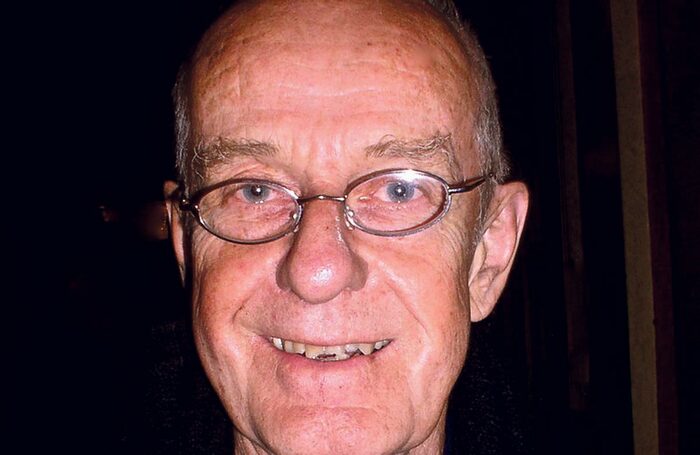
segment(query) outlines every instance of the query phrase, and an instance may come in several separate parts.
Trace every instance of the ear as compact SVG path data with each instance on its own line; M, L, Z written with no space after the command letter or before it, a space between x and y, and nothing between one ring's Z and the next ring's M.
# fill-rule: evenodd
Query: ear
M173 246L181 277L183 285L185 281L186 264L185 257L185 236L183 222L179 205L176 197L179 186L176 182L169 180L164 183L164 195L166 203L167 215L169 229L171 241Z
M471 318L472 322L480 321L490 314L503 290L514 260L517 248L523 229L528 206L528 190L522 182L512 182L497 186L492 197L486 220L482 229L483 233L476 247L469 272L469 287Z

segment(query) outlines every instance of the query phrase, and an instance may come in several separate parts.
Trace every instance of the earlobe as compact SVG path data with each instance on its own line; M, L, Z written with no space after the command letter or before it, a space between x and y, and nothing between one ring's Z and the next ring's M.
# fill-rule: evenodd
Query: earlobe
M528 206L528 190L522 182L512 182L496 187L490 205L487 218L484 224L483 233L475 249L469 273L469 287L471 318L472 322L480 321L490 314L494 307L504 288L513 263L524 225Z
M184 284L186 274L185 248L184 239L185 241L183 222L179 206L175 197L178 189L178 184L173 181L166 181L164 185L164 195L165 199L170 237L174 250L182 282Z

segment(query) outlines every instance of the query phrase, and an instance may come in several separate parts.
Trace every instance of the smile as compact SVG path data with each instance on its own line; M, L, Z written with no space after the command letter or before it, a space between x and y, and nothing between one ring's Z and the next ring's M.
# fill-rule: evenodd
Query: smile
M302 355L309 359L320 361L339 361L346 360L358 355L363 355L368 356L388 345L391 341L386 339L370 343L355 343L332 346L320 346L293 341L274 337L270 337L269 340L274 347L281 351L289 353Z

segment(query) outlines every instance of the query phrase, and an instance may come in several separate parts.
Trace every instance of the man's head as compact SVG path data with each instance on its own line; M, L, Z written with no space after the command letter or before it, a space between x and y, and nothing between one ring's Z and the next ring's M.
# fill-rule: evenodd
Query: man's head
M527 207L527 192L520 183L498 184L504 173L493 88L478 45L430 6L421 1L247 1L226 12L205 35L178 84L178 163L186 197L197 201L198 191L231 179L256 180L219 192L217 219L207 219L208 231L171 199L169 206L172 236L178 261L191 289L195 340L204 368L235 425L237 449L244 453L262 450L272 453L437 453L442 444L448 395L465 361L471 323L489 314L502 290L516 250ZM338 199L316 198L303 202L303 213L278 204L288 193L302 198L318 195L343 196L348 184L371 173L390 169L413 169L433 174L452 184L487 175L487 183L470 192L452 195L449 210L429 228L400 236L383 236L355 226L352 217L365 212ZM252 227L237 228L235 238L257 238L272 217L304 215L286 236L261 244L232 243L216 236L222 217L247 202ZM412 216L396 198L394 208L384 209L388 197L407 197L403 185L400 193L386 193L393 181L385 180L363 192L356 203L376 212L372 226L390 226L398 218ZM445 195L420 186L408 189L411 200L430 201ZM169 183L165 193L172 194L176 185Z

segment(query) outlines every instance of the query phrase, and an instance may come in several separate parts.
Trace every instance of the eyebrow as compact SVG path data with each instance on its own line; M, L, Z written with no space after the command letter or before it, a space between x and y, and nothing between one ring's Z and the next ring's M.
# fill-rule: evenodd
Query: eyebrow
M460 169L457 163L450 133L443 134L437 133L427 138L411 139L397 138L391 135L384 136L376 143L364 148L366 158L394 158L405 159L413 165L420 166L442 167L446 169L452 179L460 179ZM254 158L273 157L279 153L279 147L269 142L250 139L236 139L219 137L208 143L195 146L192 161L192 166L197 177L203 180L205 171L219 164L232 161L240 157L250 157Z
M279 148L275 145L269 142L246 139L235 139L219 137L208 143L195 146L192 158L192 167L197 177L203 181L205 177L204 172L219 164L232 161L239 157L250 157L257 158L274 156L279 152Z
M451 178L456 180L460 178L460 169L455 157L455 153L450 133L443 134L437 133L430 137L421 139L402 139L391 136L384 136L378 143L365 147L366 157L371 158L402 158L407 160L413 165L429 165L435 167L445 167Z

